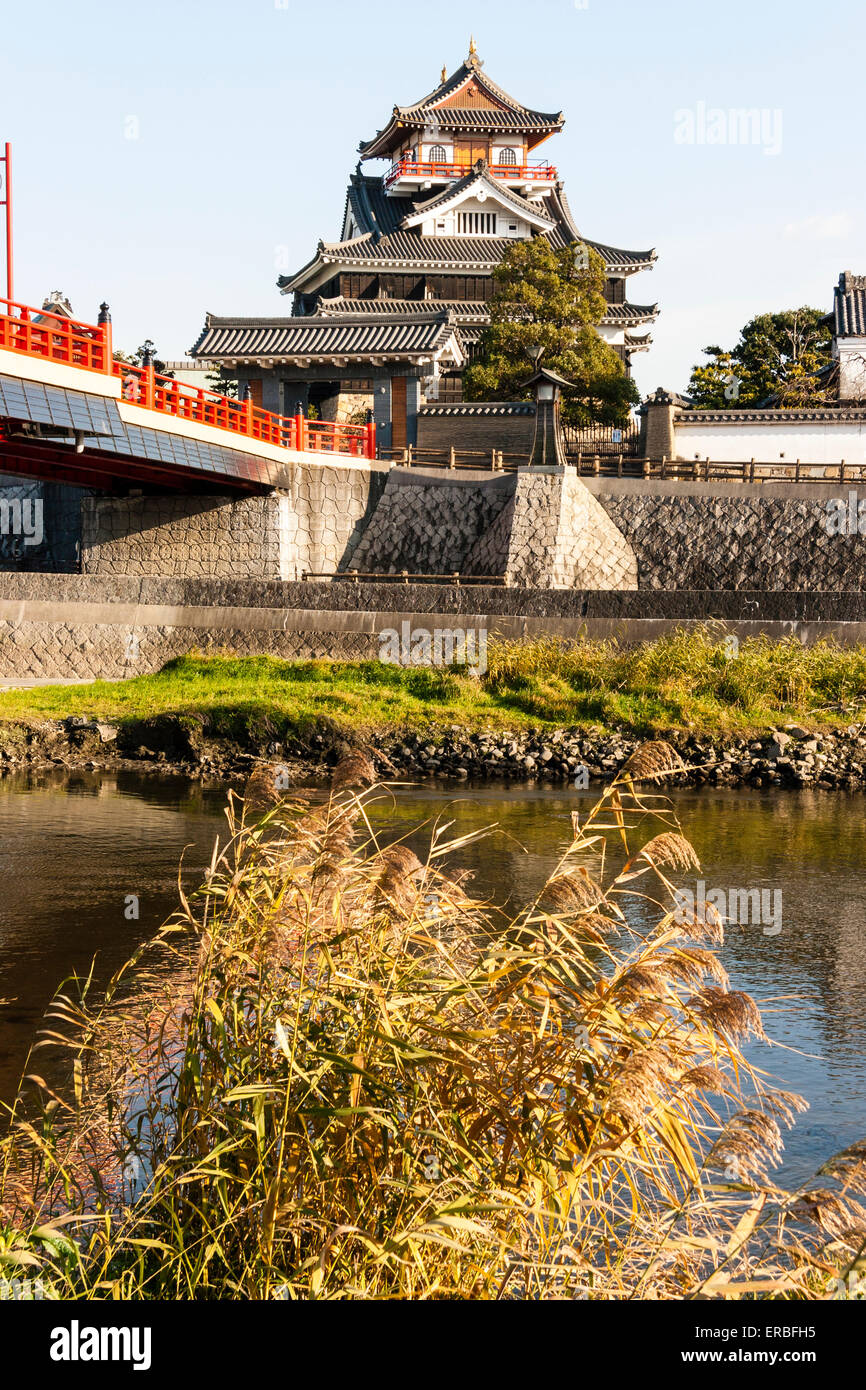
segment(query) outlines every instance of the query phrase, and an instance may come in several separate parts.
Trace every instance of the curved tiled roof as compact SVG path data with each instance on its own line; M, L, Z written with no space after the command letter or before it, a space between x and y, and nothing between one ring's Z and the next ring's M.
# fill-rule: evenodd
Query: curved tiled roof
M294 317L266 319L206 316L205 327L191 350L191 355L215 359L310 357L397 355L402 356L426 355L443 349L451 335L457 337L457 327L448 311L438 308L390 318L361 314Z
M316 308L316 314L322 316L348 314L374 314L386 317L398 317L426 311L450 312L455 321L462 324L469 322L486 323L488 315L488 305L482 301L435 300L375 299L350 299L345 297L319 298Z
M586 244L600 253L608 269L629 269L633 270L651 266L657 260L657 255L654 249L643 251L634 251L610 246L606 244L583 238Z
M834 291L834 309L833 313L835 333L837 337L853 336L866 336L866 276L856 276L849 272L843 272L840 276L839 284Z
M463 64L425 97L413 104L394 107L391 120L374 138L358 145L363 158L373 158L385 153L391 148L397 130L408 122L426 124L435 119L442 128L541 131L559 131L564 123L562 112L554 113L541 112L528 108L496 84L482 71L483 63L473 54ZM498 105L491 107L440 105L455 95L471 79Z
M419 407L419 415L438 416L475 416L534 415L536 410L535 403L531 401L519 402L459 402L443 404L428 403Z
M403 121L407 116L418 117L426 124L434 121L440 128L503 131L557 131L563 123L562 116L525 110L506 110L489 107L448 107L444 108L429 106L398 112Z
M499 263L508 247L514 245L514 239L476 236L423 237L412 230L401 230L376 240L369 235L338 243L321 243L317 256L294 277L281 277L278 284L285 290L293 289L299 276L317 264L352 262L370 268L451 268L462 265L470 271L476 269L487 270ZM622 252L587 240L585 244L599 251L605 261L608 271L626 268L633 270L652 263L645 253ZM557 227L545 234L556 250L573 243Z
M415 199L386 194L382 178L362 174L359 169L351 178L346 200L354 215L355 221L361 233L371 233L375 236L385 235L398 229L404 219L415 208Z
M483 71L483 61L471 54L454 72L419 102L406 106L394 108L402 115L409 115L439 104L458 92L465 82L471 79L494 99L516 112L540 117L545 120L553 121L562 117L562 113L541 113L528 108L498 85ZM445 109L485 109L481 108L452 108Z
M376 240L369 236L357 238L347 242L320 245L320 257L327 261L357 261L370 265L391 264L404 264L412 266L465 264L469 267L489 268L500 260L507 247L514 244L513 239L475 236L423 237L414 229L400 230Z
M460 338L466 345L478 341L482 331L489 321L489 305L483 301L356 299L336 297L331 299L319 298L315 312L317 317L352 315L376 316L388 319L398 319L424 312L447 311L460 330ZM601 323L608 326L654 322L658 312L658 305L640 305L627 303L608 305ZM649 341L649 337L639 338L626 333L626 345L636 347Z
M626 302L618 304L608 304L602 322L610 324L627 322L636 323L650 321L656 318L658 313L658 305L640 305Z
M351 178L346 200L360 234L350 239L332 243L320 242L316 255L293 275L280 276L277 283L284 294L302 287L303 279L318 267L343 261L379 270L400 266L448 270L463 263L469 272L491 270L514 241L504 238L460 237L421 237L417 228L405 228L402 224L426 203L430 205L430 197L385 195L382 177L365 175L357 171ZM654 265L656 252L627 250L582 237L573 218L561 183L554 184L544 201L545 212L555 223L553 228L542 233L556 250L580 241L601 253L608 274L631 274ZM498 189L519 200L519 196L502 187ZM450 196L448 189L433 198Z

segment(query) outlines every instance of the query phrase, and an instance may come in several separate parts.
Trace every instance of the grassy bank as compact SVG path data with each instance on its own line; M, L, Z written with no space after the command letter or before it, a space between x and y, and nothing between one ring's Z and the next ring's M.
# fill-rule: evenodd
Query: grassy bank
M706 734L745 733L796 719L816 728L849 724L860 706L866 707L866 647L840 649L824 641L806 649L795 638L776 643L757 637L743 642L734 656L723 633L708 629L673 634L635 648L598 640L570 648L552 641L490 644L487 673L477 678L454 669L404 668L379 662L284 661L268 657L188 656L171 662L157 674L121 681L0 693L0 720L28 722L79 715L125 723L161 714L201 717L211 735L238 738L260 731L280 738L308 733L324 720L356 735L457 723L468 729L538 726L621 727L645 736L685 727Z

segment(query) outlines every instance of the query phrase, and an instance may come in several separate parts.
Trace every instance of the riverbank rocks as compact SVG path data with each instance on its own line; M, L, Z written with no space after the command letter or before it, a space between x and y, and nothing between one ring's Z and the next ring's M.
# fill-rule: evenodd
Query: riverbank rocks
M632 753L646 740L622 731L588 733L571 730L478 733L451 728L432 742L430 734L404 736L392 747L385 745L392 761L410 779L432 776L479 780L539 781L580 786L608 781L620 771ZM720 786L765 786L866 788L866 737L861 726L815 735L797 726L770 730L759 738L711 738L682 731L665 735L685 763L684 770L664 780L682 784Z
M142 771L175 772L191 777L245 783L254 768L263 763L290 768L289 785L327 785L334 767L351 755L369 759L378 780L416 782L434 778L466 782L546 784L581 789L612 780L635 750L649 740L625 730L471 730L458 726L377 736L371 745L351 741L327 719L310 732L280 740L273 729L246 729L230 739L213 731L201 717L161 715L119 726L84 718L0 725L0 775L27 766L58 765L70 768L133 766ZM684 769L663 780L668 784L731 787L817 787L821 789L866 790L866 734L862 725L814 732L793 723L754 736L710 736L685 730L663 735L683 760Z

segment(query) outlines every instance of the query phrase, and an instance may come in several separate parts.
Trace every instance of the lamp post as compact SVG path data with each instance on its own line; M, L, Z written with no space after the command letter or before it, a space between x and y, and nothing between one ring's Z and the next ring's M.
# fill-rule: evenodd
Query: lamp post
M144 396L144 405L153 410L155 402L155 378L154 355L155 345L148 337L143 345L142 361Z
M536 406L535 432L533 446L529 461L529 467L566 467L560 422L560 396L562 387L568 387L572 384L552 370L539 366L543 349L534 347L529 350L537 369L531 378L521 384L521 389L532 388L535 394Z

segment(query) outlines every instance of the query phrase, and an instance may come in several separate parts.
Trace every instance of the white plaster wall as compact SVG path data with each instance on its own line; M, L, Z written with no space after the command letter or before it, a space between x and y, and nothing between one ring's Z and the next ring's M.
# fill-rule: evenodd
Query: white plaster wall
M454 153L452 141L434 137L426 136L422 144L420 156L420 162L431 162L433 148L440 148L445 150L445 159L435 162L454 163Z
M503 151L509 148L515 152L517 166L523 166L526 162L525 151L523 146L515 142L510 142L504 145L498 144L493 146L491 152L491 163L496 164L501 164Z
M837 424L826 422L775 424L751 423L691 424L675 423L676 455L686 461L696 457L721 462L780 462L794 464L798 458L805 464L866 463L866 421L841 421Z
M624 345L625 341L625 329L624 325L598 324L597 331L604 341L613 345Z
M422 222L422 236L458 236L493 235L518 239L528 239L531 233L531 227L517 214L504 213L490 198L483 203L474 199L466 199L454 208L436 216L427 218ZM468 233L461 230L459 219L460 213L478 213L486 215L493 214L495 219L495 232Z
M836 349L839 361L839 370L840 380L839 387L841 400L861 402L866 400L866 337L850 337L836 342Z

